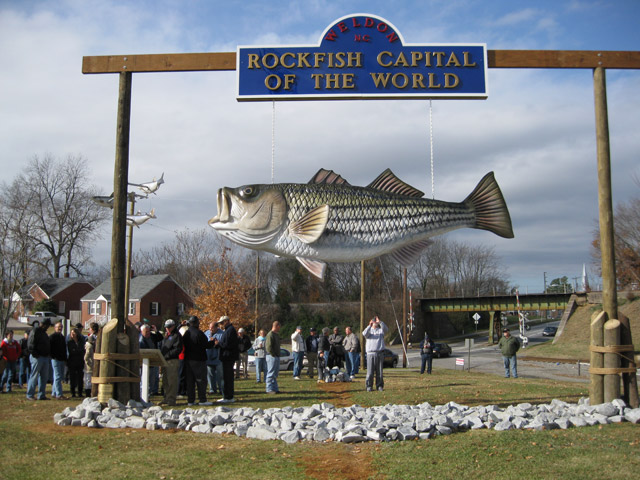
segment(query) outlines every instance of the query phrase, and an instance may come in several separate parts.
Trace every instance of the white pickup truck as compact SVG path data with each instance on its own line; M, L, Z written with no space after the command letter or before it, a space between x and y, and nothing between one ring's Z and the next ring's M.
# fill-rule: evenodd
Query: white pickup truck
M56 314L52 312L44 311L39 311L31 315L23 316L19 317L19 321L26 324L31 325L36 321L41 323L46 318L50 318L52 325L59 321L64 321L65 317Z

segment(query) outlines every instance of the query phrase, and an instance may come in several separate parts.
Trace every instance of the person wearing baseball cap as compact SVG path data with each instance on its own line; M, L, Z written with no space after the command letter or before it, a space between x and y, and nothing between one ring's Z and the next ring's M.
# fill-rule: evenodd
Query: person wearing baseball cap
M163 380L164 398L161 404L166 404L172 406L176 405L178 382L179 356L183 348L183 342L182 337L177 330L176 323L173 319L169 319L164 322L165 332L165 337L161 343L160 350L168 365L163 370Z

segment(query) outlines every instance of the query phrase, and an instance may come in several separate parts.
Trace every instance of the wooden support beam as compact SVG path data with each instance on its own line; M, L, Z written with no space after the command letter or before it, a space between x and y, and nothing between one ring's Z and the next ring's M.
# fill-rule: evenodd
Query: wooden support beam
M212 52L210 53L192 53L90 56L83 57L82 73L87 74L133 72L168 72L191 71L236 71L236 52ZM487 50L488 68L575 68L640 69L640 51L582 51L560 50Z

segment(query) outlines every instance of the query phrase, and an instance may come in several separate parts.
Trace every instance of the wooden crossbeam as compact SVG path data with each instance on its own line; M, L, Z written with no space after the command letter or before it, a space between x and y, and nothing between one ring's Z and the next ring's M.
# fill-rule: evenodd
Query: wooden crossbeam
M151 54L133 55L84 56L82 66L82 74L135 72L223 71L234 71L236 67L236 52L213 52L211 53ZM487 50L489 68L591 68L602 67L608 69L640 69L640 51L587 51L555 50Z

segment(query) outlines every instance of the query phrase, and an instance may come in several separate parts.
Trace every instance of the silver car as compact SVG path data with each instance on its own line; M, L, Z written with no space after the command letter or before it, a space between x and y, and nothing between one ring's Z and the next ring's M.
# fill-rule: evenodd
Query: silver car
M294 362L292 353L288 349L280 348L280 357L279 371L292 371L293 369ZM255 364L254 349L252 348L248 350L248 362L247 367L248 371L255 372Z

